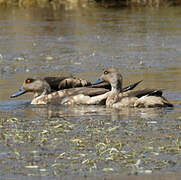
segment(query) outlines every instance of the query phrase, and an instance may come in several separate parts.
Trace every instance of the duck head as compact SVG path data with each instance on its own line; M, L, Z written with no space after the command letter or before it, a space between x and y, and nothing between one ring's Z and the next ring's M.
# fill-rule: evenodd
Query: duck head
M51 89L49 85L46 81L41 79L27 78L24 82L21 88L15 93L10 96L12 98L18 97L19 96L28 92L30 92L34 93L34 97L37 97L41 95L42 94L47 94L51 92Z
M110 68L105 70L104 71L100 78L96 81L91 84L95 85L103 82L109 82L107 83L111 84L112 91L120 91L118 92L122 91L122 76L118 70L114 68Z

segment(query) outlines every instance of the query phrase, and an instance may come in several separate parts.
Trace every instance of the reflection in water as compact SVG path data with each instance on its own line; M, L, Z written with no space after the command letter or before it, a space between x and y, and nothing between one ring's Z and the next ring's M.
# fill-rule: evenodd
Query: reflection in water
M174 138L179 136L177 123L178 119L164 118L172 111L164 109L134 109L128 108L120 110L110 109L103 106L79 106L75 107L65 106L28 106L22 110L16 110L16 115L20 118L1 119L0 125L1 147L1 152L0 157L3 162L0 172L6 175L12 173L12 177L16 177L17 174L21 175L38 176L59 176L56 174L62 174L62 176L82 173L85 174L104 174L111 173L104 170L111 167L111 172L120 172L123 174L127 174L133 171L133 165L141 158L141 162L135 172L146 172L146 169L158 171L158 169L173 169L173 166L170 166L170 162L181 161L175 160L179 154ZM180 169L179 165L176 169ZM169 149L171 145L172 149Z
M17 108L22 109L23 109L29 104L30 104L31 101L29 100L22 100L18 101L6 101L0 102L0 111L4 111L8 110L12 111L14 109L19 109Z
M17 115L21 113L21 117L27 117L28 119L34 117L38 116L41 117L48 119L59 117L59 118L89 116L109 116L111 120L112 121L117 120L115 121L122 120L133 118L154 119L164 117L167 112L170 112L167 110L173 110L170 108L128 108L116 109L98 105L76 105L72 106L56 105L30 105L30 100L21 100L17 101L13 101L1 102L0 105L0 109L1 113L6 112L8 112L13 115L12 114ZM10 112L13 112L14 110L13 114Z
M119 109L107 108L104 106L97 106L93 105L89 106L66 106L62 105L58 106L52 105L48 105L46 108L44 105L40 106L35 105L37 106L32 106L32 113L49 119L52 118L59 117L63 118L70 117L92 116L109 116L111 121L119 121L131 118L135 118L152 119L160 118L164 116L166 114L167 110L163 108L125 108Z
M11 101L1 102L0 105L0 113L8 115L8 117L16 116L25 117L29 119L33 117L45 118L47 119L56 118L77 117L95 116L96 117L102 116L103 117L109 116L111 122L112 121L119 121L132 119L139 118L147 120L162 118L171 110L174 110L171 108L126 108L119 109L109 108L104 106L98 105L76 105L72 106L58 105L32 105L30 104L30 100L21 100L17 101Z

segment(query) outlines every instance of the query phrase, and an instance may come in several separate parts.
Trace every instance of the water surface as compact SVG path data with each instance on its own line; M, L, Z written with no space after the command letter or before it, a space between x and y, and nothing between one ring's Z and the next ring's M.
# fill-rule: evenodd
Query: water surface
M180 139L181 117L181 55L181 8L153 9L106 9L95 7L89 7L72 11L41 9L22 10L16 9L1 9L0 14L0 93L0 113L1 117L0 128L1 135L0 146L1 176L5 178L27 178L43 176L48 178L58 176L76 175L85 176L97 175L97 177L108 174L120 174L124 175L133 174L180 172L181 168L181 143ZM92 81L98 78L105 67L118 67L123 74L125 86L141 79L145 81L139 87L164 88L164 95L175 105L174 109L132 109L126 108L119 110L110 109L103 106L77 106L73 107L57 106L33 106L28 103L33 96L28 94L15 99L8 98L21 86L25 78L34 76L57 75L71 73L75 75Z

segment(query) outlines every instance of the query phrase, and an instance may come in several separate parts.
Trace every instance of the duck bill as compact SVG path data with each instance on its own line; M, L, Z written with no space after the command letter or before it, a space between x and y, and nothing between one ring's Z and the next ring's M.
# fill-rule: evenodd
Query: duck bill
M93 82L92 85L96 85L104 82L100 77L99 79Z
M27 91L22 88L20 88L17 92L11 95L10 98L14 98L26 93Z

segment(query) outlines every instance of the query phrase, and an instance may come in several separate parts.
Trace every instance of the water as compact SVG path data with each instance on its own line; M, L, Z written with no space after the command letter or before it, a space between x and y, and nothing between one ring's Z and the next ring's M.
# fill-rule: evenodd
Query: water
M124 175L135 174L177 172L181 170L180 144L181 110L181 57L181 15L179 7L162 9L107 9L96 7L87 7L74 10L66 11L62 10L40 9L23 10L15 9L0 9L0 18L0 113L1 117L0 128L1 135L0 146L1 152L0 156L1 166L0 175L5 178L27 178L43 176L44 177L69 176L102 176L108 174L116 175L120 174ZM98 78L105 67L118 67L123 74L125 86L136 81L144 80L140 87L163 88L164 94L174 105L174 109L129 109L115 110L101 106L78 106L72 107L58 106L33 106L28 103L32 97L30 93L15 99L8 98L21 86L25 78L34 76L57 75L71 73L75 75L92 81Z

